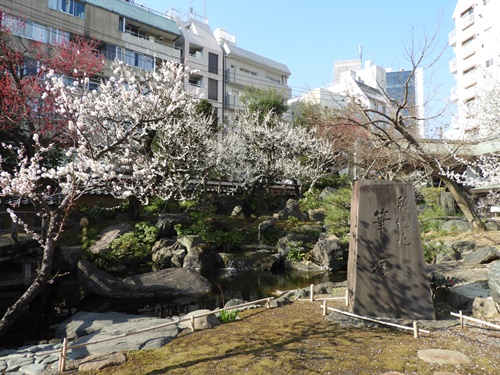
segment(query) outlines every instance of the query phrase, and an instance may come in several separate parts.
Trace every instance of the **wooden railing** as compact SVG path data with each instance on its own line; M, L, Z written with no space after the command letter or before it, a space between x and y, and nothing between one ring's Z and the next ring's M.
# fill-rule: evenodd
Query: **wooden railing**
M484 325L493 328L500 330L500 325L495 324L484 321L463 315L463 311L459 311L458 315L457 313L450 312L450 315L457 317L460 319L460 325L463 329L465 326L465 321L467 320Z

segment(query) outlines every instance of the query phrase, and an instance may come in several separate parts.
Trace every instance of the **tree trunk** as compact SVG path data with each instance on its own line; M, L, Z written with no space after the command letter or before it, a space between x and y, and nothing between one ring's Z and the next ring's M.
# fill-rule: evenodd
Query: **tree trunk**
M52 216L50 219L48 233L44 240L42 262L37 276L34 281L18 300L13 305L9 307L0 321L0 339L4 336L15 321L29 306L29 305L34 299L44 288L49 280L51 272L52 265L55 246L54 237L55 220Z
M485 231L487 230L485 225L479 216L475 211L470 200L465 195L462 188L460 188L456 182L444 177L441 177L444 183L448 190L451 194L464 215L467 220L471 224L474 231Z

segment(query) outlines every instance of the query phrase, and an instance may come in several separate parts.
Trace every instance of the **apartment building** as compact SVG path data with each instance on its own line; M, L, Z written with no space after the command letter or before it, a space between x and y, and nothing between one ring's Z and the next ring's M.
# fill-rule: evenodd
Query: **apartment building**
M172 61L186 63L193 72L186 82L186 89L192 90L210 102L217 110L219 118L223 119L241 105L239 98L246 86L271 87L283 92L286 99L291 98L291 89L286 83L291 73L286 65L243 49L236 46L235 36L218 29L213 31L204 17L197 16L192 10L187 17L180 17L178 12L170 10L162 13L128 0L0 0L0 9L4 14L2 22L10 27L14 35L20 38L51 44L56 44L72 40L76 35L93 38L99 41L99 51L106 60L105 76L110 75L109 68L114 60L119 60L138 69L153 70L160 61ZM95 86L98 80L94 80L90 86Z
M191 12L184 18L179 16L178 12L169 11L168 16L175 20L179 28L181 35L176 41L176 46L180 52L180 60L188 66L191 72L186 88L193 91L197 95L209 101L217 111L217 118L223 118L223 84L222 51L208 23L207 19Z
M334 81L330 84L307 92L297 98L290 99L288 103L291 107L293 112L300 111L300 103L306 103L318 105L322 107L341 109L344 104L349 102L349 97L355 97L367 108L371 108L384 114L391 109L390 99L401 102L406 98L408 103L405 115L411 114L417 116L418 134L423 137L425 132L424 115L424 91L423 70L419 69L414 73L410 70L404 70L394 71L389 68L383 68L374 64L370 60L366 61L363 68L361 59L336 61L334 65Z
M273 88L283 93L285 104L291 97L291 89L288 85L288 79L291 73L286 65L236 46L236 36L219 28L214 31L215 37L222 49L223 57L224 86L223 89L224 95L223 100L224 118L230 116L236 109L241 107L240 97L244 92L246 86L253 86L259 88Z
M490 84L498 81L500 57L500 25L498 21L500 14L500 2L496 0L458 0L452 17L455 23L455 29L449 33L449 45L453 47L455 57L449 62L450 72L454 74L456 81L456 86L451 89L451 100L457 104L457 128L462 133L472 126L476 125L473 118L469 118L469 109L474 103L478 94L487 92Z
M13 35L26 39L51 44L56 44L69 41L78 35L98 40L100 52L106 59L108 69L114 60L121 60L126 64L143 70L153 70L155 66L160 60L173 61L180 61L180 52L175 45L175 41L180 35L177 25L173 20L142 6L137 6L127 1L121 0L88 0L84 1L72 0L0 0L0 8L4 14L3 22L11 28Z

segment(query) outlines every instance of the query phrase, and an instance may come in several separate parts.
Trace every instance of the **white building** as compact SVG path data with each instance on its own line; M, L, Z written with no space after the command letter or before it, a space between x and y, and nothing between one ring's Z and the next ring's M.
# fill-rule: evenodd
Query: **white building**
M408 111L414 112L418 118L418 134L423 137L425 129L424 123L423 86L423 71L420 69L415 72L403 70L395 71L378 66L367 60L362 68L361 59L340 61L334 62L334 81L329 85L309 91L297 98L290 99L288 103L294 114L300 111L300 103L306 103L318 105L324 108L339 108L348 102L348 98L356 97L365 107L384 113L390 110L391 104L388 97L394 100L401 100L405 97L409 100Z
M476 125L473 118L470 118L468 109L472 108L478 95L487 91L489 83L498 81L500 59L499 55L500 49L500 0L458 0L452 17L455 23L455 28L449 35L449 45L453 47L455 58L450 61L450 71L454 74L456 81L456 86L451 89L451 100L457 104L457 119L454 130L456 136L463 135L466 130Z
M223 86L222 51L206 19L191 13L185 20L171 13L168 14L173 17L178 25L182 36L176 40L176 47L181 51L181 62L185 63L193 73L189 77L189 81L185 84L188 89L195 90L196 94L210 102L217 111L217 117L223 117Z
M215 37L220 45L223 53L224 87L224 118L241 106L240 97L244 92L246 86L253 86L257 88L273 88L282 93L286 101L291 98L291 89L288 85L288 79L291 73L286 65L241 48L236 45L236 36L219 28L214 31Z

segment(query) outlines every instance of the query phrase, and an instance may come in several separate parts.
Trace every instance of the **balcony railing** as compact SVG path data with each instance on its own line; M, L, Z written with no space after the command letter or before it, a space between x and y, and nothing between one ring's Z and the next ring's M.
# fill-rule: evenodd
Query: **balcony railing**
M239 104L239 97L236 95L226 94L225 97L225 108L235 109Z
M458 99L458 90L457 86L455 86L450 89L450 97L451 101L456 102Z
M166 43L155 37L151 36L147 38L141 37L136 36L131 33L122 33L123 41L132 45L138 45L150 51L156 52L158 58L165 59L165 57L159 55L162 54L168 56L172 60L180 60L180 50L174 46Z
M451 46L455 46L456 44L456 29L453 29L448 35L448 44Z
M450 73L455 74L457 73L457 62L456 58L453 58L449 63L449 69Z

